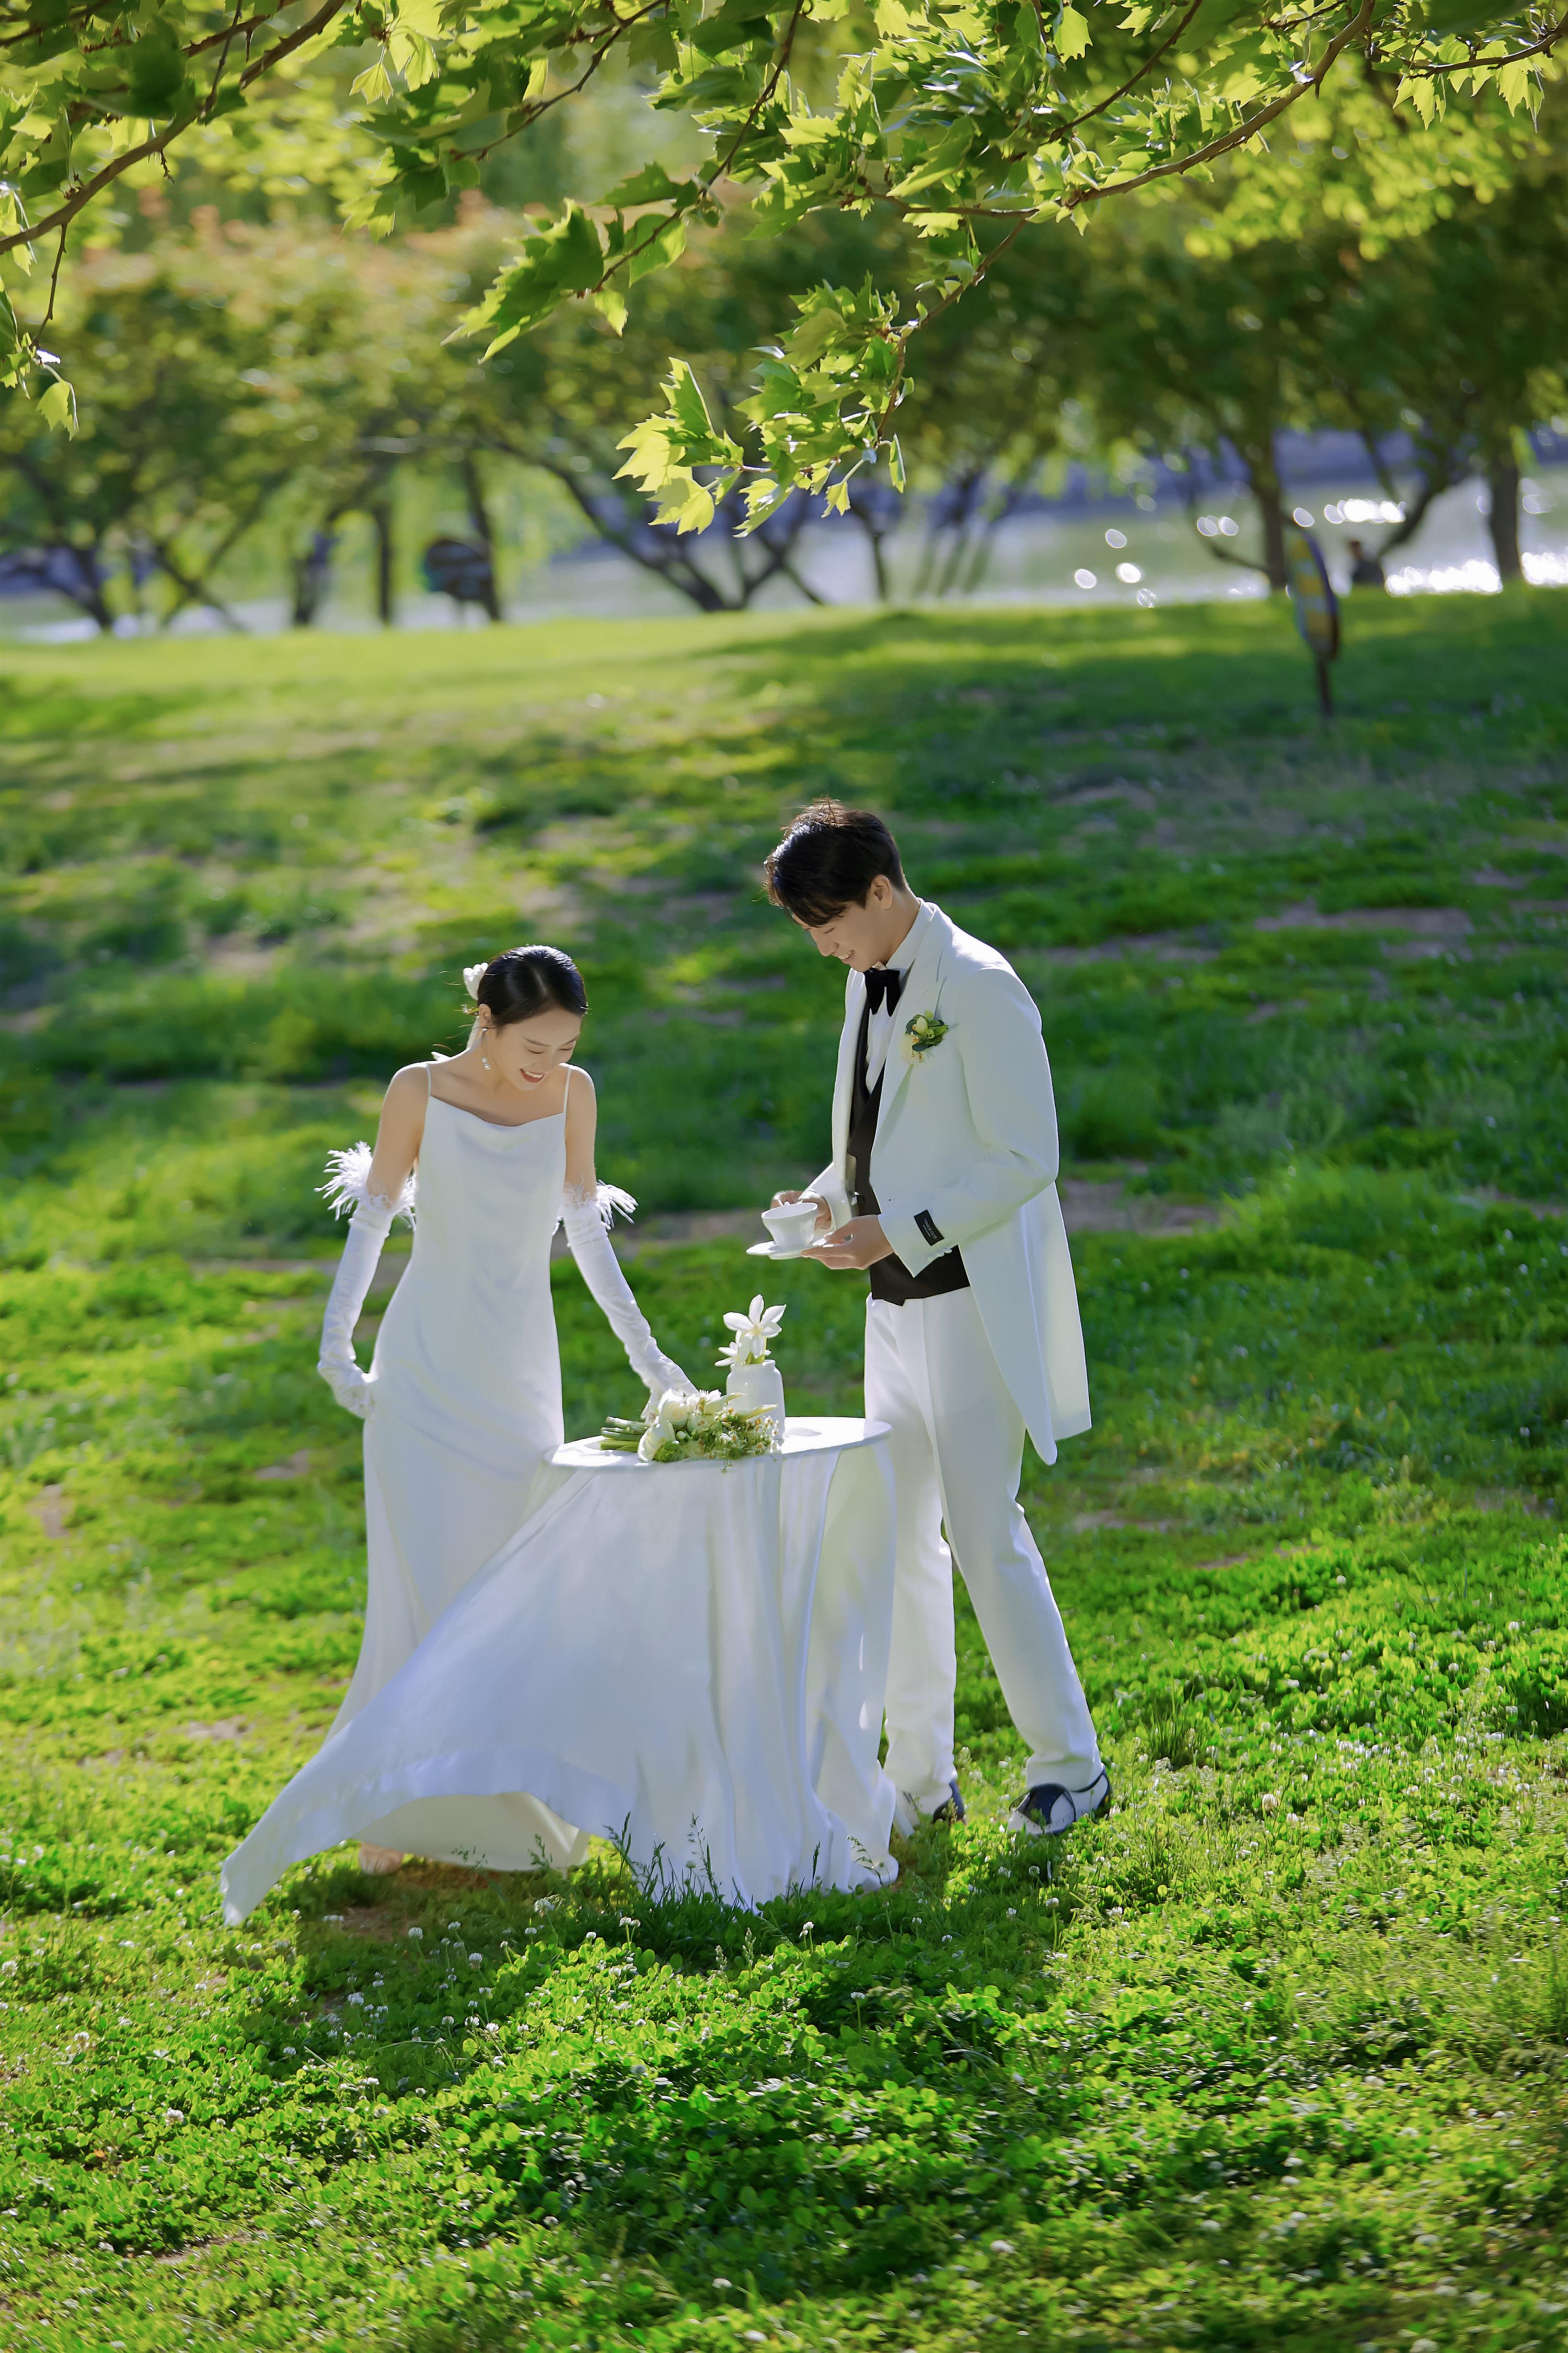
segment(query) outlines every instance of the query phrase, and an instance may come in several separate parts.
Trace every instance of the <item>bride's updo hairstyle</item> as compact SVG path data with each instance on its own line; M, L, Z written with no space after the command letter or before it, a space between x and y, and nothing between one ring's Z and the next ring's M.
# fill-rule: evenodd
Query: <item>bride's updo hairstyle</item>
M504 951L490 961L472 987L473 1001L489 1010L498 1030L548 1008L555 1008L579 1018L587 1014L588 1001L580 970L567 953L548 944L532 944Z

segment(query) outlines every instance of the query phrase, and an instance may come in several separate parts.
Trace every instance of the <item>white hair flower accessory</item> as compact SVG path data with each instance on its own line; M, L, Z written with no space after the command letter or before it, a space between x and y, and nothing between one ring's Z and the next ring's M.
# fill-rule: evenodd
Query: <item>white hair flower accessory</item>
M464 968L462 976L466 993L470 1000L477 1000L478 989L489 967L488 962L479 962Z

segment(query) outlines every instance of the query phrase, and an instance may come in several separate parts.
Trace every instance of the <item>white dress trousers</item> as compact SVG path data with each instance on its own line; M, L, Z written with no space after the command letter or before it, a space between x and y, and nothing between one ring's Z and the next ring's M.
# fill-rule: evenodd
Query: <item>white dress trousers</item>
M1017 1501L1025 1426L986 1337L971 1289L900 1305L868 1300L864 1381L867 1414L890 1425L898 1524L892 1632L887 1697L887 1772L900 1796L894 1821L905 1831L947 1799L953 1775L955 1648L952 1567L962 1573L1015 1725L1030 1749L1026 1782L1084 1789L1102 1769L1096 1736L1042 1558Z

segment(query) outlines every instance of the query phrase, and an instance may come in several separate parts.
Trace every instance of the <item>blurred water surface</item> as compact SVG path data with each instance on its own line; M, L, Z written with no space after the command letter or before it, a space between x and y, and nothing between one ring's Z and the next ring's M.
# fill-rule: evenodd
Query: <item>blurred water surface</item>
M962 585L947 600L1140 606L1263 597L1268 591L1249 560L1261 543L1255 506L1235 485L1212 485L1194 519L1171 502L1129 497L1030 509L1008 519L954 571ZM500 567L507 618L634 617L691 610L679 592L605 543L587 540L528 565L501 550ZM1413 537L1386 556L1389 589L1395 595L1496 593L1500 587L1487 522L1487 486L1472 478L1436 499ZM1366 481L1316 480L1302 493L1296 512L1316 531L1336 588L1348 591L1352 535L1376 554L1390 535L1397 514ZM862 606L876 603L875 565L867 534L855 522L807 525L797 545L795 567L817 598L831 605ZM1541 465L1521 485L1521 544L1525 577L1538 585L1568 585L1568 464ZM373 628L370 538L350 520L316 626L348 632ZM932 561L924 511L914 503L883 548L892 601L923 602L942 573L942 556ZM58 642L95 636L94 626L60 598L0 599L0 636ZM484 626L479 611L417 589L396 598L397 625L419 628ZM289 626L289 604L280 593L232 596L230 608L246 628L265 634ZM787 579L775 578L755 599L758 609L798 608L802 596ZM180 616L175 633L196 634L226 627L221 616L206 608ZM706 545L704 565L721 582L729 575L728 551Z

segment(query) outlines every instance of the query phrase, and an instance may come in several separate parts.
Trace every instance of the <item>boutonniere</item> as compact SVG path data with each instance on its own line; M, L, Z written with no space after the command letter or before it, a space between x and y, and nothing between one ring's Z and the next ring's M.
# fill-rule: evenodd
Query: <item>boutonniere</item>
M903 1035L905 1057L912 1063L938 1048L948 1033L948 1025L933 1011L917 1013L905 1024Z

